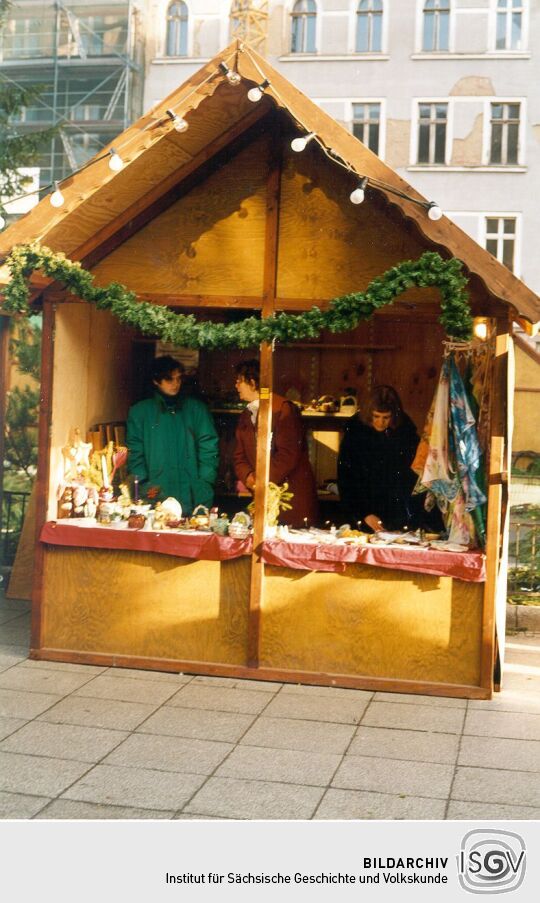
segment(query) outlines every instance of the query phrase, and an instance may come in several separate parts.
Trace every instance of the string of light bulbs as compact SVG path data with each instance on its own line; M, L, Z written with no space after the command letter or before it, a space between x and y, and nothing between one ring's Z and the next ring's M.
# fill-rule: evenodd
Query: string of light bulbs
M351 203L358 205L364 202L366 190L368 186L380 189L417 205L426 210L429 218L434 221L441 219L443 212L438 203L413 197L386 183L373 177L360 174L336 152L328 148L315 132L309 130L298 116L294 114L267 77L245 45L240 44L237 50L219 63L217 67L173 105L165 111L165 116L157 122L151 120L134 134L109 149L105 153L93 158L60 179L13 198L6 199L6 203L10 204L34 194L53 190L50 195L50 203L55 208L60 208L66 202L61 190L61 184L86 169L108 158L110 171L117 173L124 169L125 162L120 152L150 128L169 123L176 132L183 133L188 129L189 125L184 115L175 112L179 107L185 108L187 100L218 74L222 75L232 87L239 87L244 79L237 70L238 53L245 53L261 76L261 82L250 88L247 93L248 100L253 103L259 102L265 94L281 104L289 113L298 127L305 130L305 134L293 138L290 145L292 150L297 153L303 152L311 141L315 141L327 157L358 179L358 184L349 195ZM6 222L0 207L0 230L4 228ZM233 57L236 61L232 69L228 64Z

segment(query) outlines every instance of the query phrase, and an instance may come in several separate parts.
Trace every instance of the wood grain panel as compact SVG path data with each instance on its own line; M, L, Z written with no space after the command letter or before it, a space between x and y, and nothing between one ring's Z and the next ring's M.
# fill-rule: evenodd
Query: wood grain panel
M266 137L251 145L146 226L95 267L96 283L104 285L115 278L138 292L190 293L201 294L262 295L264 251L268 141Z
M77 549L58 549L48 546L45 558L43 646L78 652L94 652L154 658L245 664L250 563L248 558L228 562L190 561L152 553Z
M266 567L266 592L261 614L260 667L360 675L392 679L479 685L482 620L482 585L439 577L349 565L345 574L305 572L271 567Z

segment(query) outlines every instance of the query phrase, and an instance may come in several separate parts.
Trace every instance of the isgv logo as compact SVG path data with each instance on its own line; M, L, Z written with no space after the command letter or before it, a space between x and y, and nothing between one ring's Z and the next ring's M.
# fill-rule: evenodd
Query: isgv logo
M470 893L487 894L506 893L516 889L523 883L526 867L526 849L524 839L516 833L500 830L478 830L469 831L463 838L457 860L459 881L462 888Z

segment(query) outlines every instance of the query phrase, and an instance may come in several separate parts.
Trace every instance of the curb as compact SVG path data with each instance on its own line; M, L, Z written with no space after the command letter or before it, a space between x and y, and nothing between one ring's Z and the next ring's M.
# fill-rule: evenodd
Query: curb
M507 632L525 632L535 634L540 634L540 606L529 606L517 604L506 604L506 626Z

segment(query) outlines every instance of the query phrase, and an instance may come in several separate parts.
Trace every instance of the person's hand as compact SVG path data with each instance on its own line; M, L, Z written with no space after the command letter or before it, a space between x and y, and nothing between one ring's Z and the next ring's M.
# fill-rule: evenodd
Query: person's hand
M365 523L375 532L378 532L384 529L384 525L378 516L374 514L370 514L364 518Z
M255 478L253 473L250 473L247 477L245 481L245 485L250 491L254 491L255 487Z

